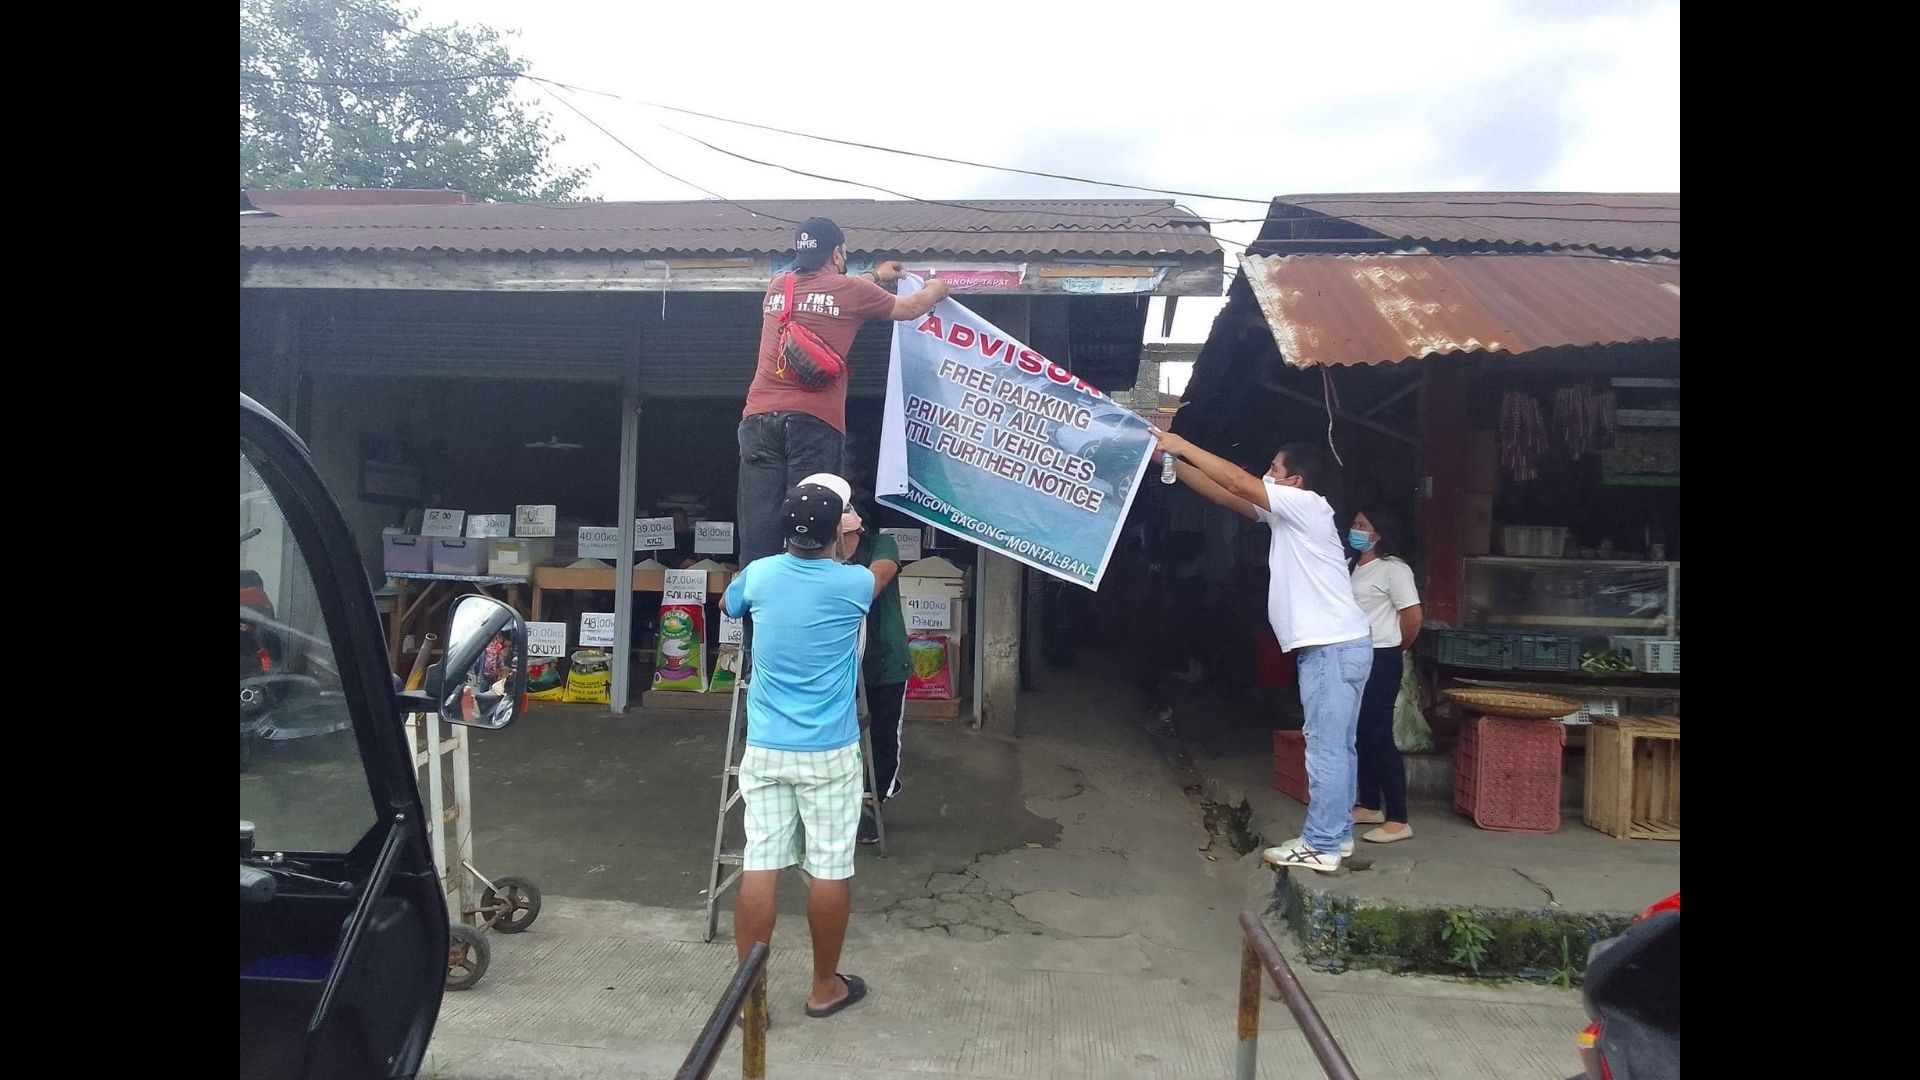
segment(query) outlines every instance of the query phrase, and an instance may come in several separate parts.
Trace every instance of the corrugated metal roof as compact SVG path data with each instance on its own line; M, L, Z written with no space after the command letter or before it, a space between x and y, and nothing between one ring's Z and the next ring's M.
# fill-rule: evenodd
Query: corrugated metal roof
M1392 363L1438 354L1480 352L1522 353L1542 348L1680 339L1680 267L1676 261L1634 261L1568 253L1529 255L1433 256L1427 255L1240 257L1241 267L1286 362L1298 367Z
M284 217L301 217L339 213L372 207L447 205L475 205L477 200L460 191L428 189L272 189L268 190L241 191L242 207Z
M1337 218L1391 238L1413 241L1511 244L1544 247L1585 247L1611 251L1680 254L1680 197L1678 193L1622 193L1458 192L1292 195L1275 198L1262 239L1284 242L1288 221L1320 215Z
M1216 254L1221 250L1202 221L1168 201L1043 201L977 200L958 206L908 201L848 200L742 200L743 206L715 201L359 207L295 218L242 217L241 250L257 252L404 252L677 254L735 256L779 255L791 250L793 223L815 214L832 218L844 229L851 250L919 255L1101 257Z

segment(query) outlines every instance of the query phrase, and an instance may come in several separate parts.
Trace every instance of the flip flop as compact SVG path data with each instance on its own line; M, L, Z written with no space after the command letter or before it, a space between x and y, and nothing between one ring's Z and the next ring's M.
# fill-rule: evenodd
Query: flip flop
M829 1017L860 1001L866 996L868 987L860 977L835 973L847 986L849 991L846 997L823 1009L817 1010L810 1006L805 1011L808 1017L822 1019Z

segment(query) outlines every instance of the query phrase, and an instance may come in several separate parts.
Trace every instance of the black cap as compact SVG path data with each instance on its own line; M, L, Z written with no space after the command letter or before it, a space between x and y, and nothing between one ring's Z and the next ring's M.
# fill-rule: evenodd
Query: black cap
M842 230L832 220L822 217L810 217L797 226L794 242L796 268L800 270L815 270L825 265L833 250L846 242Z
M827 487L816 484L800 484L787 492L782 509L782 534L785 542L806 551L818 550L834 539L844 508L843 502L839 495Z

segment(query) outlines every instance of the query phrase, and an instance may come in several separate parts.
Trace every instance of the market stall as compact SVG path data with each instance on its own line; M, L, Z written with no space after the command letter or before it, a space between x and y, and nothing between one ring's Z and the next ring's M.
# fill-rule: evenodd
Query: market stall
M1557 827L1563 776L1584 784L1585 824L1620 838L1678 840L1681 603L1679 545L1679 378L1646 373L1606 374L1607 352L1581 349L1557 370L1529 371L1512 364L1461 380L1463 431L1428 438L1429 458L1453 459L1453 490L1424 505L1427 539L1440 538L1425 567L1439 610L1418 640L1416 669L1423 703L1436 735L1451 743L1456 760L1455 806L1488 828ZM1507 764L1482 785L1473 780L1491 754ZM1524 702L1524 715L1499 702ZM1451 536L1442 515L1452 510Z

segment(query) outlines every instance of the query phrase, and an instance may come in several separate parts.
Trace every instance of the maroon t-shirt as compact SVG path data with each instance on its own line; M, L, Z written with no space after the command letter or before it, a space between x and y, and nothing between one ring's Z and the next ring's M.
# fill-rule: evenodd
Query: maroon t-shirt
M811 329L845 359L864 320L890 319L896 297L865 277L854 277L823 270L799 272L794 284L794 321ZM801 412L818 418L845 434L846 377L819 392L809 392L777 375L781 316L785 300L786 273L774 277L763 300L763 326L755 375L747 394L743 417L779 411Z

